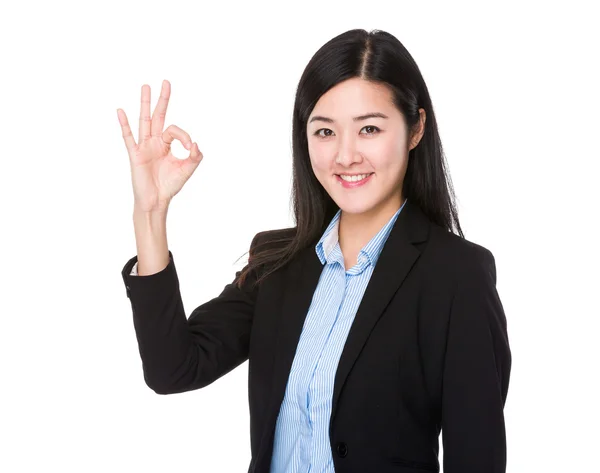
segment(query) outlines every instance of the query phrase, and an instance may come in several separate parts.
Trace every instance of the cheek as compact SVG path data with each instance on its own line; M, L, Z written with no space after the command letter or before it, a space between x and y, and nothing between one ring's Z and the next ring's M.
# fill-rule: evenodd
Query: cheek
M396 140L387 139L389 140L381 140L374 144L372 151L373 151L374 155L380 157L380 160L387 162L392 161L394 157L400 156L400 149Z
M322 147L309 145L309 155L311 163L313 169L317 175L322 172L328 170L330 165L328 156L326 152Z
M376 166L380 169L388 169L393 170L401 168L402 166L403 157L405 153L401 140L395 139L390 139L388 140L382 140L375 144L372 156L377 162Z

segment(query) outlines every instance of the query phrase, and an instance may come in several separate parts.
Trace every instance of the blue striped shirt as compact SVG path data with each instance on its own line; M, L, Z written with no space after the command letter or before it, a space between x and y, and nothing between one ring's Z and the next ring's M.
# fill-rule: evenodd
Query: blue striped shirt
M400 208L383 227L362 249L354 266L346 271L338 237L340 209L336 214L315 247L316 252L324 267L310 305L291 368L285 393L277 419L270 473L334 473L329 436L329 425L335 373L348 333L383 246L404 204Z

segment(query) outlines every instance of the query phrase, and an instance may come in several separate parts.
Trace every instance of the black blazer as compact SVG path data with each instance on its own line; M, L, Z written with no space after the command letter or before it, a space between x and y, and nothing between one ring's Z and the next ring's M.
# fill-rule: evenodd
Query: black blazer
M432 223L415 204L407 201L389 234L353 322L336 371L329 433L335 473L438 472L439 432L442 431L444 473L504 473L506 461L506 440L503 410L508 391L511 359L505 314L496 289L495 259L489 250L453 234ZM269 473L276 422L300 334L322 267L313 245L283 268L268 276L260 287L251 291L249 284L257 277L253 272L241 291L232 283L226 285L220 295L199 306L186 319L172 253L167 268L149 276L129 276L137 256L128 261L122 271L130 303L146 384L159 394L177 393L205 387L249 359L248 385L252 457L248 472ZM264 231L255 236L250 247L251 256L259 243L267 243Z

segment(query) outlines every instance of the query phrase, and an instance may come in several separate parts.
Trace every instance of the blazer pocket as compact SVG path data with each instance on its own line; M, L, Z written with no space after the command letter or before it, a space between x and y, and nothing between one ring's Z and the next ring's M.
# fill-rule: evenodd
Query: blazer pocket
M432 463L409 460L397 457L392 457L390 460L392 464L405 466L409 468L431 472L439 473L439 469L438 465Z

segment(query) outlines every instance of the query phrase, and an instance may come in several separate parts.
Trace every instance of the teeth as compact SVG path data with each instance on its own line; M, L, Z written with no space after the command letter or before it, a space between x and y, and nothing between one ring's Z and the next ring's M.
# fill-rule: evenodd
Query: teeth
M369 176L371 174L361 174L363 175L348 176L344 175L340 175L341 178L346 181L351 182L356 182L361 180Z

